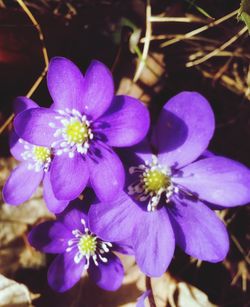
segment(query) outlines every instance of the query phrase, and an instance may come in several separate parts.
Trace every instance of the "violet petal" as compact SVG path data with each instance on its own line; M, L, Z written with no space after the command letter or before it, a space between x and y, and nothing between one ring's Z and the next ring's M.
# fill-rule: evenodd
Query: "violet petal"
M3 189L3 197L5 202L11 205L19 205L28 200L33 194L36 190L40 183L43 177L44 172L42 171L36 172L32 170L28 170L28 166L29 162L23 162L13 170L6 182Z

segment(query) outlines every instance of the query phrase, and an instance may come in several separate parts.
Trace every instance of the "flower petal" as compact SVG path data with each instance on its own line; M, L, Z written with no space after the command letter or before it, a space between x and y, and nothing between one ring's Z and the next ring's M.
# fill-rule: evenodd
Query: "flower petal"
M55 116L59 114L51 109L41 108L33 108L22 112L17 115L14 121L14 127L17 134L23 139L35 145L50 147L50 146L55 139L54 134L55 130L49 126L49 123L54 121Z
M100 62L95 60L96 61L92 61L86 72L84 84L84 91L82 97L83 108L84 108L83 112L88 115L93 119L95 119L102 115L108 108L110 105L114 95L114 88L113 79L110 71L105 65Z
M99 261L97 266L92 262L88 270L90 278L100 287L105 290L111 291L115 291L121 286L124 275L124 271L123 266L119 258L113 254L109 254L107 258L109 262L106 263ZM107 255L103 255L104 258Z
M144 212L143 216L137 221L137 225L135 230L133 234L133 239L132 243L135 251L135 255L136 261L142 272L149 276L158 277L162 275L167 269L173 257L175 246L175 241L173 232L171 224L169 220L168 215L164 207L154 212Z
M153 142L158 149L160 162L168 165L169 166L177 166L179 168L193 161L203 153L207 147L214 131L214 114L207 100L197 92L183 92L173 97L168 103L166 103L161 113L153 133Z
M222 157L213 157L200 160L187 166L181 170L182 176L173 180L177 183L180 184L191 191L197 194L199 198L208 202L225 207L229 207L247 204L250 200L250 170L246 167L238 162Z
M79 69L74 63L67 59L62 57L54 57L50 62L47 77L47 83L50 94L53 100L54 104L53 108L59 110L67 108L72 109L76 109L81 112L83 111L84 107L82 98L84 94L84 79L83 75Z
M32 170L28 170L28 162L23 162L13 170L6 182L3 189L3 197L5 202L11 205L19 205L28 200L33 194L36 190L40 183L43 177L43 171L37 172Z
M20 96L16 98L13 103L14 113L17 114L28 109L33 108L37 108L39 107L36 102L24 96Z
M86 227L88 227L88 219L86 211L88 211L84 207L84 202L78 199L76 200L71 202L67 208L67 209L57 216L59 221L63 223L70 231L77 229L82 231L83 227L82 220L86 223Z
M68 246L68 242L72 237L71 233L62 223L53 221L46 221L33 228L29 234L28 239L30 244L35 248L40 251L47 253L55 253L55 254L64 252Z
M95 149L94 147L92 156L88 155L88 159L87 160L89 168L90 174L90 181L91 185L95 192L98 198L103 201L109 201L116 197L116 196L122 189L124 185L125 175L124 169L121 161L117 155L112 149L99 144Z
M86 163L83 159L82 155L76 153L73 158L69 158L67 153L60 156L55 156L52 162L51 167L51 182L54 193L56 197L60 200L72 200L78 197L85 187L88 181L89 177L88 165Z
M150 122L149 113L146 107L138 100L134 98L127 96L116 96L113 101L111 107L105 115L98 120L97 124L100 132L104 134L107 139L107 143L111 146L120 147L131 146L138 143L144 138L148 131Z
M10 149L11 154L15 157L14 158L20 161L24 161L23 157L22 156L22 152L23 154L25 150L24 148L24 144L23 144L19 141L21 140L17 134L13 131L11 131L9 139Z
M52 188L50 176L50 174L49 172L45 174L43 182L43 193L44 199L46 203L47 207L52 213L57 214L63 211L67 206L69 202L70 201L64 200L59 200L56 198Z
M168 210L175 234L177 244L188 254L201 260L216 262L223 260L228 252L229 246L228 234L224 225L214 212L201 202L197 201L191 201L186 199L180 200L175 197L173 208Z
M83 269L85 262L85 258L82 259L80 263L76 264L74 261L74 257L77 251L78 250L74 249L70 252L66 252L57 256L52 263L49 268L48 273L48 283L52 289L58 292L64 292L68 290L74 286L80 279L83 273L84 269Z
M122 192L116 197L114 202L100 203L91 206L88 214L89 218L89 222L90 230L96 234L101 238L106 241L115 242L122 241L132 236L134 226L137 222L139 216L141 215L142 209L137 206L126 193Z

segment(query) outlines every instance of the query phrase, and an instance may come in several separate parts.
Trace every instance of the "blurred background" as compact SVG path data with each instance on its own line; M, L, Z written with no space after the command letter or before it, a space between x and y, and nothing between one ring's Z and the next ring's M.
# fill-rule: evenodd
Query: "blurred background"
M239 0L98 0L31 0L27 1L0 0L0 188L17 162L9 154L8 137L11 126L12 102L16 96L28 95L42 106L49 106L51 102L46 85L47 59L57 55L68 57L84 71L92 59L97 59L105 63L113 72L117 93L130 95L141 99L150 109L154 122L163 104L172 96L183 90L198 91L206 97L211 104L216 116L216 131L209 148L216 154L227 156L250 166L250 48L248 28L244 21L249 22L250 6L249 1L242 1L242 12ZM146 290L145 278L134 263L133 259L127 256L123 259L126 270L126 275L122 288L114 293L108 293L98 288L85 278L70 291L62 295L55 294L47 287L46 274L48 266L53 258L34 251L27 243L27 234L32 226L44 220L53 218L43 204L41 188L31 200L17 208L8 207L1 199L0 210L0 306L47 306L73 307L82 306L135 306L136 299ZM213 264L198 261L177 250L169 270L162 278L152 279L152 286L157 306L195 307L202 306L250 306L248 266L250 262L249 243L249 208L241 207L217 212L227 225L231 240L231 247L227 258L223 263Z

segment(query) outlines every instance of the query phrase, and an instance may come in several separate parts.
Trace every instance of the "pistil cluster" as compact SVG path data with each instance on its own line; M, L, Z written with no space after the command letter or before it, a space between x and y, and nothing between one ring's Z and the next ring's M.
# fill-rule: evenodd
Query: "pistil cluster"
M92 132L91 125L90 121L87 119L86 115L82 115L80 112L75 109L71 110L67 108L64 110L59 110L57 111L59 115L55 117L56 122L50 122L49 125L52 128L56 129L54 136L57 140L52 143L51 146L54 150L56 155L60 155L64 153L68 153L69 157L73 158L76 152L83 154L86 154L89 148L90 144L90 140L92 140L94 136Z
M41 146L38 146L32 145L25 141L19 138L19 142L24 145L24 150L22 154L21 155L23 159L29 161L28 168L30 170L34 170L35 172L39 172L42 170L46 172L50 169L49 168L51 161L51 152L49 148Z
M83 269L87 270L89 267L91 258L96 266L98 266L98 261L103 261L101 262L107 263L109 259L103 255L109 253L112 247L112 243L103 241L102 240L90 232L90 230L86 227L86 223L84 219L81 219L81 224L83 225L84 231L82 232L78 229L74 229L71 233L75 236L68 241L68 247L65 252L70 252L77 246L77 251L74 257L74 261L76 264L80 263L83 258L86 258L86 262Z
M135 167L130 167L129 170L130 174L138 174L137 178L132 184L128 186L128 195L138 195L138 199L141 201L145 201L148 200L147 211L155 211L163 194L165 197L165 202L169 203L172 196L174 192L178 193L178 189L171 180L171 170L165 166L160 165L157 158L155 155L152 155L152 161L151 163L147 161L145 163Z

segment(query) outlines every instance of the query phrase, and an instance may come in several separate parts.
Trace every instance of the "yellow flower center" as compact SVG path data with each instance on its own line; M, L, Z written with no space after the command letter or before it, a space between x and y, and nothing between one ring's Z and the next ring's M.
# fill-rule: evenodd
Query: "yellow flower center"
M90 255L95 254L96 248L97 248L97 244L96 237L95 237L91 235L87 234L82 236L78 244L78 247L81 253L85 255Z
M33 150L33 153L35 160L41 163L45 163L50 157L51 154L49 149L45 147L39 146L35 146Z
M149 170L149 171L144 173L144 180L143 178L145 190L148 192L152 192L156 193L162 189L165 189L171 185L171 182L169 177L164 173L158 170Z
M70 122L66 127L66 131L67 140L76 144L83 144L88 138L88 129L87 125L83 122L76 120L77 121Z

